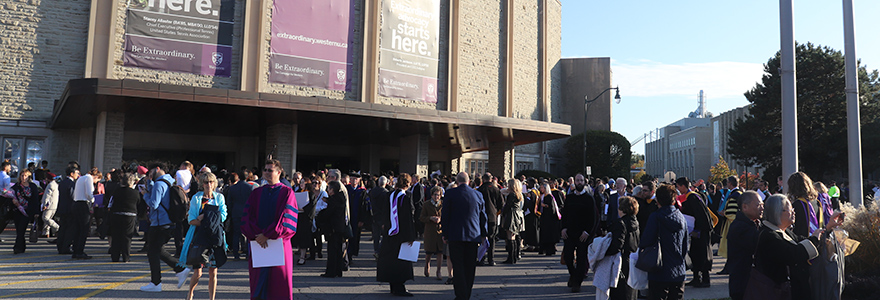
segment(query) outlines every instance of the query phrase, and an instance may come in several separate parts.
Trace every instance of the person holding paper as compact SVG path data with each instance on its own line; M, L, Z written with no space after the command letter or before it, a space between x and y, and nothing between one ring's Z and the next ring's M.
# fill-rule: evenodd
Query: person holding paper
M694 229L690 234L690 245L688 254L692 261L693 280L685 285L701 288L705 288L710 287L710 273L712 265L712 250L710 246L710 238L713 232L714 223L709 215L711 213L708 208L698 194L690 189L690 181L685 177L681 177L675 180L675 186L679 194L681 194L681 213L685 215L693 218Z
M266 161L263 171L263 177L268 183L258 188L252 192L244 208L241 230L249 241L254 241L264 248L268 247L268 240L280 239L284 248L284 265L272 267L254 268L253 263L254 256L249 252L249 276L251 299L271 300L282 299L293 299L293 252L290 245L290 239L296 234L298 209L293 189L280 183L280 176L283 171L280 160L271 159Z
M482 194L469 186L469 176L464 171L456 176L457 187L447 191L442 210L441 215L446 217L441 219L442 236L449 245L449 255L456 273L456 278L453 282L456 300L470 299L475 277L476 266L478 259L478 248L487 236L487 218L484 207L484 202Z
M414 279L412 262L399 259L401 244L406 243L410 245L415 241L416 233L413 220L414 210L411 194L406 192L409 188L411 179L410 174L403 173L398 176L395 186L395 190L390 193L387 199L389 205L383 205L382 209L388 210L381 214L388 217L381 221L384 227L382 241L378 257L377 268L377 281L390 283L391 293L397 296L404 296L410 297L414 296L406 290L405 282Z

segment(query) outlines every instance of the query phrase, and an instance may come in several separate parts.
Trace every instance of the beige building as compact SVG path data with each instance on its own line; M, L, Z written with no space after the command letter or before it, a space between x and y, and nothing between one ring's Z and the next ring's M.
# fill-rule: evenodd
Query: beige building
M760 170L753 166L746 166L732 158L727 150L728 144L728 132L734 125L736 121L748 115L748 106L743 106L710 118L685 118L649 133L646 142L646 172L650 175L661 179L669 171L675 173L677 177L685 176L691 179L706 179L710 177L709 169L719 162L719 157L724 158L730 168L740 173L745 172L755 173Z
M8 1L0 7L0 19L13 21L0 23L0 78L5 83L0 93L0 138L6 158L20 168L32 161L49 160L51 170L58 172L69 161L79 161L84 168L97 167L104 170L120 166L123 161L158 159L212 164L234 170L242 166L255 167L270 152L290 170L312 170L330 167L376 173L390 170L425 175L430 172L487 171L510 178L517 170L562 168L561 143L582 124L568 122L579 118L565 116L568 106L583 107L581 91L566 93L572 86L593 91L610 87L610 59L579 59L592 66L593 80L563 79L570 73L561 57L561 4L558 0L472 1L428 0L408 1L416 7L387 6L390 0L346 1L339 14L351 19L341 28L348 37L341 42L310 38L305 34L282 33L279 3L268 0L244 1L225 0L187 1L145 0L43 1ZM348 55L338 71L328 70L329 84L279 80L279 74L296 78L296 72L325 75L319 67L281 67L279 56L292 57L279 48L283 39L347 47ZM386 75L398 71L387 64L426 69L425 84L399 81ZM412 62L398 62L399 55L413 55L387 48L395 44L427 55ZM592 106L590 114L606 115L610 130L610 95ZM383 22L393 16L408 24L405 31L382 32ZM396 86L424 91L418 96L393 96ZM159 49L155 46L182 45L182 50ZM184 50L197 43L202 52ZM322 62L319 50L310 62ZM399 33L414 34L400 39Z
M719 158L723 158L728 165L730 169L735 170L740 174L743 172L750 172L754 174L762 170L756 166L748 166L739 161L735 160L728 151L729 134L729 130L733 128L736 121L743 119L749 115L749 105L730 110L712 118L712 166L719 162Z

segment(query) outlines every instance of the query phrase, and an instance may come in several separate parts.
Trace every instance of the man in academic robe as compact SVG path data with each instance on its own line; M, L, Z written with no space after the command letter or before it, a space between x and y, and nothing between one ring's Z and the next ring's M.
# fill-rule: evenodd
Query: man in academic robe
M710 286L710 272L712 264L712 255L710 245L710 238L713 228L712 220L708 213L710 213L698 193L691 191L689 180L685 177L681 177L675 180L675 186L680 195L681 209L682 214L692 217L694 220L694 226L693 230L690 234L690 245L688 254L691 259L692 263L693 280L685 285L703 288Z
M271 159L266 162L263 171L263 177L268 183L258 188L252 192L245 206L242 218L241 231L249 241L255 241L260 247L267 248L269 240L281 239L284 249L283 253L285 262L283 266L253 268L253 253L249 253L249 278L251 295L250 299L272 300L281 299L293 299L293 252L290 240L296 233L298 206L292 189L280 182L280 177L283 170L280 160Z

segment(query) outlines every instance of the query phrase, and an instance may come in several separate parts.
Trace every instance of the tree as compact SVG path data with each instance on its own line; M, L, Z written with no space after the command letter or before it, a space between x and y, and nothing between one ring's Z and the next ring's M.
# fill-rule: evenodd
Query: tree
M608 131L586 131L587 143L587 165L591 166L592 176L600 176L619 177L630 178L631 155L630 143L624 136L616 132ZM578 134L570 137L565 145L566 155L568 159L567 170L570 174L582 173L584 169L583 157L584 153L583 142L583 134Z
M728 178L730 176L736 176L737 174L736 170L731 170L725 160L721 157L719 157L719 162L715 165L710 168L710 172L711 176L709 179L710 183L718 184L724 179Z
M847 165L845 78L845 63L843 53L829 48L808 43L796 45L799 163L799 169L807 173L814 179L821 179L826 174L838 171L846 173ZM766 168L764 179L772 182L781 172L782 149L781 128L781 95L780 54L778 53L764 65L764 75L760 83L744 94L751 105L748 116L737 121L729 133L728 150L734 159L747 165L756 164ZM880 113L880 77L876 70L869 73L863 65L858 69L860 98L860 117L863 126L876 127ZM876 142L880 134L877 130L867 131L862 128L862 139L870 142L863 145L864 158L876 157L880 144ZM878 165L872 161L864 170L868 172Z

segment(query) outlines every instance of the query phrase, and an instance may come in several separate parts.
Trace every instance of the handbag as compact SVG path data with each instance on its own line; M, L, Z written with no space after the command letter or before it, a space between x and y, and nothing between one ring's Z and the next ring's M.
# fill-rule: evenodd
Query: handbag
M662 265L662 252L660 248L660 244L658 243L650 247L642 249L638 252L638 259L635 267L646 272L651 272L659 270Z
M791 286L789 281L778 284L754 267L752 267L743 299L748 300L791 300Z

